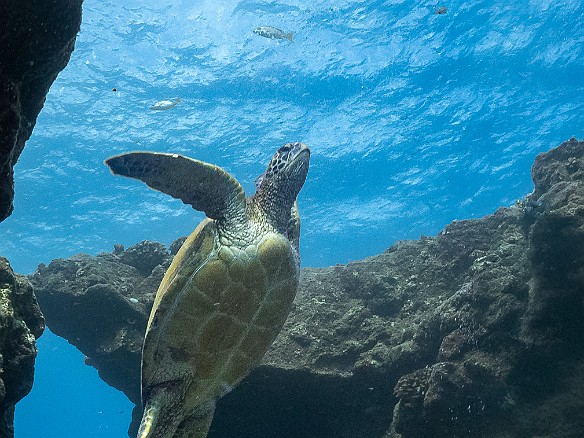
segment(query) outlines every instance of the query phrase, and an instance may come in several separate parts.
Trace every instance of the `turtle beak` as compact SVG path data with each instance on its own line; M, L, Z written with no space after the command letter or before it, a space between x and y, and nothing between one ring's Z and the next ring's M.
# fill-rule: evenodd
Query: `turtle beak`
M310 150L306 144L299 142L293 143L288 143L281 147L277 152L282 155L283 160L287 162L289 166L293 166L299 159L302 161L308 161L310 157Z
M296 159L296 157L302 153L306 153L310 154L310 150L306 144L299 142L293 143L288 143L281 147L278 152L285 156L287 155L289 160L292 161Z
M288 162L288 167L293 169L291 173L297 175L302 182L300 183L303 184L305 179L308 172L309 165L310 159L310 150L307 145L299 142L291 144L292 148L289 153Z

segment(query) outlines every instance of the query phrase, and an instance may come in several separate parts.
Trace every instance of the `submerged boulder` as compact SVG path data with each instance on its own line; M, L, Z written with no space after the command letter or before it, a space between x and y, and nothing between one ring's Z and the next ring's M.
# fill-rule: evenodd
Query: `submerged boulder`
M68 63L81 22L81 8L82 0L3 0L0 5L0 223L12 213L14 193L13 168L33 130L38 115L44 104L45 98L51 85L59 73Z
M5 258L0 257L0 436L4 438L14 438L14 429L13 425L15 405L30 392L33 383L35 358L37 354L36 341L41 335L44 329L44 320L35 298L32 287L25 276L15 274Z
M305 437L334 438L493 436L577 436L584 428L582 397L584 390L584 144L573 139L536 159L533 169L535 192L513 205L480 219L452 222L438 236L399 242L380 255L344 265L302 271L299 292L286 325L262 361L241 384L219 401L209 437ZM122 390L139 406L140 345L153 297L171 256L160 257L160 247L149 242L125 257L120 247L116 253L92 257L84 255L42 266L31 277L50 328L82 349L107 382ZM145 265L135 262L134 254L152 252L144 255ZM161 263L150 272L154 260Z

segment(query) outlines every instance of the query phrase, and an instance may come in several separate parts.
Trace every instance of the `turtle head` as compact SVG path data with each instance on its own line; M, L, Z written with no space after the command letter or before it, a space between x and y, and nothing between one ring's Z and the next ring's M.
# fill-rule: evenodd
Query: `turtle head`
M310 150L305 144L298 142L286 144L278 149L272 158L265 172L256 179L256 194L254 198L271 222L280 230L287 228L292 207L305 181L308 172L310 157Z

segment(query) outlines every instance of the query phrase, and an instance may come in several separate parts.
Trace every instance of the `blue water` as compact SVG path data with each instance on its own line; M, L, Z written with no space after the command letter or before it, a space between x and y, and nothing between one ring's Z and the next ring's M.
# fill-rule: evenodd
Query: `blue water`
M448 13L435 16L436 2L390 1L183 1L125 0L120 2L85 0L82 28L71 61L52 87L33 134L16 167L15 213L0 225L0 254L8 257L15 270L30 274L39 263L81 252L111 251L115 242L129 246L145 238L166 243L189 233L204 216L170 197L150 191L140 183L111 176L102 161L110 155L130 150L172 151L217 164L234 174L248 192L278 146L288 141L304 141L313 150L310 175L299 199L303 221L301 252L304 266L326 266L380 253L396 240L436 234L450 220L484 216L532 191L529 170L535 156L573 136L584 138L584 11L580 1L549 2L545 0L444 2ZM125 435L131 408L123 396L101 382L92 368L83 365L81 353L48 332L40 340L34 391L16 407L17 437L120 437ZM264 39L251 31L262 24L296 32L294 44ZM170 111L156 112L147 109L158 100L176 97L183 101Z

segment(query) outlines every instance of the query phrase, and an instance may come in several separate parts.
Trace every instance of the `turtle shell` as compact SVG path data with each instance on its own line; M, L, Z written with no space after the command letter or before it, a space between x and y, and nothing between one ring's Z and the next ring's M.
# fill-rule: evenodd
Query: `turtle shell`
M242 379L261 359L279 332L286 319L298 285L299 271L298 259L290 242L282 234L264 233L256 243L245 247L221 244L217 234L217 226L215 220L205 219L187 239L175 257L158 290L148 324L143 351L142 383L143 399L148 399L151 391L179 382L183 385L185 410L212 404Z

